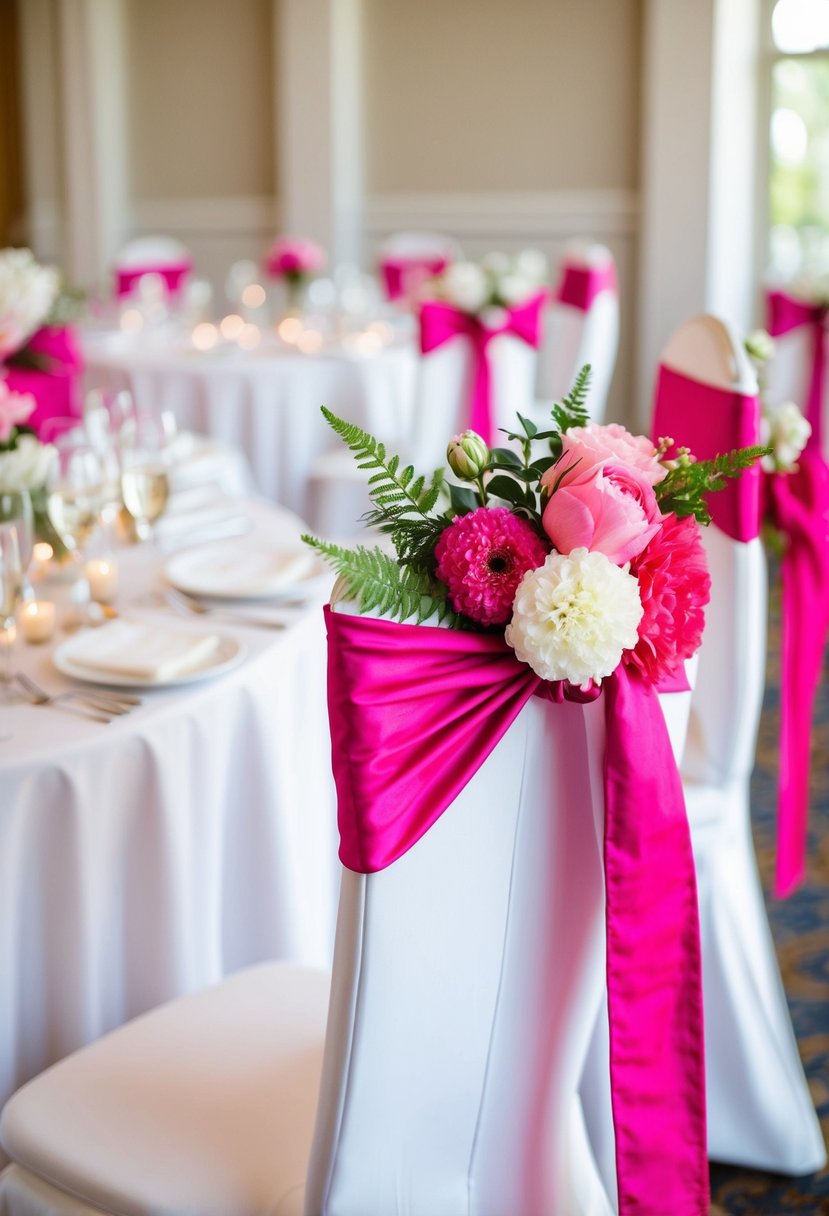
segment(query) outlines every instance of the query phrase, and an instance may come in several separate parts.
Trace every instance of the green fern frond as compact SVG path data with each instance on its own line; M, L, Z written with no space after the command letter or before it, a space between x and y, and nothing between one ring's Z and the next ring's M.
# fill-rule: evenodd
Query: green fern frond
M369 491L375 506L370 522L394 521L404 514L420 517L428 516L437 502L443 483L443 471L436 471L427 485L426 477L416 475L412 465L401 467L400 457L396 455L387 456L385 446L363 429L338 417L324 406L321 411L331 427L343 440L355 456L360 469L373 471L368 480Z
M562 400L552 406L552 417L559 431L563 433L573 427L586 426L590 420L586 405L587 396L592 369L590 364L586 364L581 368L571 388Z
M654 487L660 510L664 513L672 512L678 516L692 515L702 524L709 524L712 516L703 496L724 488L729 480L737 478L763 456L771 453L771 448L753 446L733 450L719 455L712 460L681 462L671 469L663 480Z
M457 628L469 628L468 623L450 608L444 596L440 595L426 574L409 566L402 568L393 557L378 548L368 549L363 546L350 549L304 534L302 540L325 557L339 576L343 578L348 596L358 601L363 614L375 613L389 616L401 622L415 620L419 625L434 614L438 620Z

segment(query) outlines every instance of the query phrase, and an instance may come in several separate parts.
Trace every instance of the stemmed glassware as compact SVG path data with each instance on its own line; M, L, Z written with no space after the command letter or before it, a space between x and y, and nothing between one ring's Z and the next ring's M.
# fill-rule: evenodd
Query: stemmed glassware
M137 535L140 540L153 538L153 526L164 510L169 493L167 435L163 416L149 409L137 408L122 430L120 451L121 461L121 488L124 506L134 521Z
M27 575L32 558L34 541L34 515L32 502L29 490L0 491L0 523L10 523L16 527L18 538L18 545L23 575L23 599L32 593L27 581Z
M48 496L47 502L49 517L59 536L70 552L75 563L77 576L72 592L73 602L85 602L88 598L88 587L82 575L83 551L98 523L105 496L104 473L100 458L85 431L79 427L60 436L54 443L56 453L47 486Z
M13 651L15 639L15 613L22 586L23 573L16 522L0 523L0 639L3 651L2 680L7 700L11 686L13 674ZM11 730L5 727L0 730L0 739L9 739L12 735Z

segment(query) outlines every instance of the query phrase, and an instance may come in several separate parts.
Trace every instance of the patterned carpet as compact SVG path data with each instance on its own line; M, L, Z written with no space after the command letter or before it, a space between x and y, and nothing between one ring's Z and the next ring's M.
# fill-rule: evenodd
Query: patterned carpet
M801 1054L826 1139L829 1144L829 691L826 666L816 708L813 736L809 865L807 883L785 902L767 897L769 916ZM755 1216L793 1213L829 1216L829 1169L800 1180L721 1166L711 1168L713 1215ZM779 605L773 595L770 617L770 646L767 688L759 739L757 763L752 783L752 812L759 863L765 890L769 892L773 871L779 709L778 686Z

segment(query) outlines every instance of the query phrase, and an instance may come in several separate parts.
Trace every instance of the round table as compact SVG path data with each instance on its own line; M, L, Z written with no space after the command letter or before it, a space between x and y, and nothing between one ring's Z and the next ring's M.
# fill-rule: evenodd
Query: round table
M405 455L410 443L418 356L414 345L403 342L365 353L357 346L332 346L314 354L265 346L247 352L230 343L201 353L185 340L153 342L119 334L84 338L87 388L129 389L135 398L173 412L180 427L208 436L240 449L248 457L258 492L298 513L314 529L320 527L311 475L321 454L343 448L341 440L331 431L320 412L321 405L377 436L392 450Z
M328 588L316 582L313 600L303 606L258 605L258 611L285 622L281 630L239 624L218 614L202 618L178 616L158 593L162 556L151 543L119 551L121 586L116 605L121 617L228 635L244 644L244 658L231 670L201 682L143 690L141 706L106 725L69 710L17 701L0 709L14 736L0 744L0 1106L16 1087L54 1061L142 1011L258 960L283 958L324 965L330 960L339 881L335 808L325 701L326 650L321 606ZM235 506L248 514L254 529L246 536L295 545L302 526L297 517L268 505L243 501ZM52 665L53 644L30 645L18 639L14 664L52 692L74 685ZM37 582L38 597L49 598L50 584Z

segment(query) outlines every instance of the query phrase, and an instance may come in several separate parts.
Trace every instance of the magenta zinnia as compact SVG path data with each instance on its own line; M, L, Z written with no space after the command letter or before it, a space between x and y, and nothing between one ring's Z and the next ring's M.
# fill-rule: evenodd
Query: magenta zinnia
M506 508L479 508L454 519L441 535L436 546L437 577L447 585L449 602L455 611L482 625L503 625L509 620L517 587L526 572L543 564L549 549L529 524Z
M680 663L693 655L700 646L704 624L704 608L710 597L710 580L699 528L694 518L666 515L658 533L631 563L630 572L638 578L643 612L637 645L623 655L623 663L638 669L647 680L654 682L676 670Z

